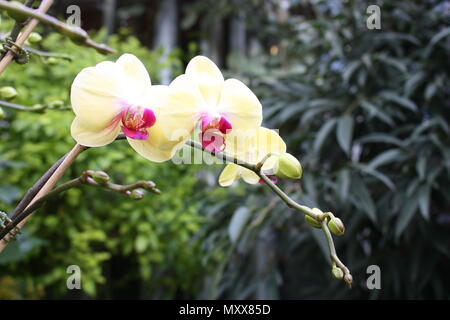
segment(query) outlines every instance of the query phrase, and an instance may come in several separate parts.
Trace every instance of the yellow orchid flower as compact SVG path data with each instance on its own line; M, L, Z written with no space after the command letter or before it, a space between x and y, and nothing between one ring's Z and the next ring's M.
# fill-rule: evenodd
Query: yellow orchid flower
M249 137L245 137L241 135L232 135L227 138L225 152L239 159L251 164L257 164L269 154L274 154L266 159L262 167L262 171L271 174L277 162L276 154L281 154L286 152L286 145L276 131L261 127L255 133ZM233 163L226 165L219 178L219 184L222 186L230 186L236 179L243 178L244 181L250 184L255 184L260 182L260 178L255 172Z
M152 161L161 162L170 159L174 154L181 141L167 139L164 128L164 123L159 116L162 107L165 103L169 90L168 86L152 86L150 78L142 62L132 54L124 54L116 62L104 61L93 67L84 68L76 77L71 88L71 99L72 107L76 116L71 127L71 133L73 137L79 144L91 147L103 146L113 142L121 130L125 134L129 143L139 154Z
M235 79L225 80L219 68L209 59L203 56L197 56L190 61L186 69L185 73L175 78L169 86L170 90L167 102L168 107L162 109L161 116L166 120L165 133L169 138L185 140L192 132L198 123L201 130L200 139L204 147L212 151L223 151L225 144L224 136L228 133L249 130L256 130L262 123L262 107L258 99L248 87L240 81Z

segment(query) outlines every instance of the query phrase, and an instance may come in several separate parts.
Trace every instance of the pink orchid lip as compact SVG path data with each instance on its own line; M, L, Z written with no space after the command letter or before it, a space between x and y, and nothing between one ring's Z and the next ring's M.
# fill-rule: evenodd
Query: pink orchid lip
M215 116L209 113L206 113L202 115L201 120L201 131L204 132L209 129L217 129L223 134L227 134L232 128L232 127L231 123L227 120L225 116L221 115Z
M203 147L207 150L214 152L222 152L225 148L225 140L222 135L229 133L232 128L231 123L222 115L213 115L209 113L204 113L201 118L201 132L199 136L201 142Z
M147 129L151 127L155 124L156 120L155 113L151 109L125 103L126 102L121 102L123 106L122 111L116 118L114 121L121 121L122 123L121 128L124 134L129 138L139 140L143 140L147 139L149 134Z
M199 134L199 138L204 149L215 153L217 152L223 152L225 148L225 144L224 139L222 135L218 133L216 129L210 129L205 132L203 132Z
M139 140L143 140L147 139L148 135L149 135L147 130L145 129L138 129L140 130L130 129L126 127L122 126L121 127L121 128L124 134L128 137L132 139Z

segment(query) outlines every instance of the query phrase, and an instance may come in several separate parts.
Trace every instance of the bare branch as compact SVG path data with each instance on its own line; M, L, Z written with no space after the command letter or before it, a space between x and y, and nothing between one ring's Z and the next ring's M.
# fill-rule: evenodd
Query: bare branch
M75 43L96 49L99 53L106 54L115 53L115 50L111 48L104 44L99 44L90 39L87 32L81 28L76 26L71 26L66 24L51 16L39 11L28 8L29 7L15 5L3 0L0 0L0 8L16 14L20 14L28 16L41 22L42 23L52 26L56 31L67 36L72 39Z

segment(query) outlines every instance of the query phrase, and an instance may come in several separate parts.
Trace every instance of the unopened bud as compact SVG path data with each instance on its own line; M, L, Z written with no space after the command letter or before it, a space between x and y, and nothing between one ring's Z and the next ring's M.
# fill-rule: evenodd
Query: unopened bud
M315 228L316 228L320 229L321 227L321 223L315 219L307 215L305 215L305 219L306 223L307 223L311 226Z
M134 198L132 199L138 200L142 199L144 197L144 193L140 190L136 189L132 191L129 195L129 197Z
M0 96L1 98L6 100L10 100L17 96L17 92L14 88L10 86L8 86L0 88Z
M351 275L352 274L347 273L349 274L347 274L344 276L344 280L349 287L350 289L352 286L353 279Z
M331 232L336 235L338 236L343 235L345 231L345 227L342 221L338 218L334 217L329 221L328 226Z
M38 33L37 32L33 32L29 35L28 40L31 43L37 43L41 41L42 40L42 36Z
M59 108L63 107L64 103L62 100L57 100L50 102L49 105L50 108Z
M56 65L60 62L59 61L57 58L53 57L49 57L46 61L47 64L52 65Z
M0 120L5 118L5 114L2 108L0 106Z
M102 171L95 171L90 174L90 175L94 181L100 184L103 184L108 182L110 178L109 178L108 174Z
M284 153L279 155L274 169L275 175L281 178L294 179L300 179L302 175L302 168L300 163L295 157L288 153Z
M332 270L332 274L334 278L339 280L343 279L344 275L343 270L341 268L337 267L333 267Z

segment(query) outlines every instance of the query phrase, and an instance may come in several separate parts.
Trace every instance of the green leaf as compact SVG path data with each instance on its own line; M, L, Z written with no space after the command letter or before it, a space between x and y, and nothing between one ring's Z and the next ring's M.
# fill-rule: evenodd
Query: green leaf
M350 63L346 66L344 71L342 75L344 82L348 83L352 75L361 65L361 61L357 60L359 61L354 61Z
M228 227L228 233L231 240L234 243L238 240L247 222L250 217L250 211L245 207L239 207L234 213L232 218Z
M384 91L380 93L380 97L381 97L386 101L391 101L397 103L397 104L406 108L412 111L417 111L417 107L415 103L411 100L405 97L403 97L396 93L391 91Z
M135 240L135 246L136 252L141 253L145 251L148 245L148 240L146 236L141 234L137 236Z
M429 185L421 185L419 189L418 197L419 201L419 205L420 211L425 220L429 221L429 203L430 193L431 189Z
M410 222L414 215L414 214L417 210L418 204L418 200L417 196L412 196L405 199L405 204L402 209L401 208L400 214L397 220L395 231L395 237L398 239L401 235Z
M351 192L353 196L352 202L366 213L371 221L376 222L377 219L375 205L372 198L370 193L365 184L361 179L352 179Z
M367 167L372 170L373 170L380 166L396 160L398 159L401 154L401 150L396 148L397 149L391 149L384 152L378 155L368 163Z
M333 128L336 123L336 119L332 118L323 124L321 128L318 132L315 139L313 144L313 148L314 152L319 152L325 140Z
M424 53L424 57L427 58L430 54L434 46L441 40L446 37L450 35L450 27L448 27L443 29L433 36L430 41L426 48Z
M354 120L352 116L350 115L344 115L339 118L337 126L337 130L336 133L338 142L340 146L345 153L349 154L353 135Z
M380 133L374 133L365 136L358 140L358 142L363 143L381 143L392 144L396 145L400 147L403 146L403 142L399 139L395 137L388 134Z
M378 171L367 166L359 166L360 169L365 173L371 175L379 180L385 184L388 188L392 190L395 189L395 185L389 177L379 171Z
M350 170L346 169L344 169L339 172L338 181L338 185L339 189L338 191L339 197L343 202L347 201L350 184Z
M369 117L373 117L374 116L378 118L382 121L389 125L393 126L394 122L390 116L380 110L380 108L378 107L366 100L364 100L359 103L361 107L369 112Z
M417 73L410 77L405 83L404 88L405 96L409 97L410 96L413 94L416 89L425 79L425 73L423 72L417 72Z

